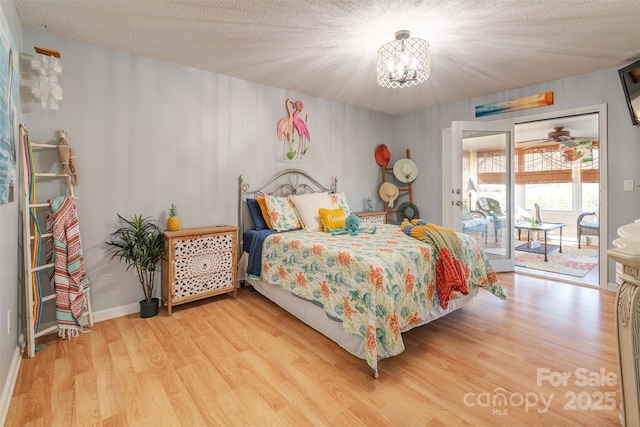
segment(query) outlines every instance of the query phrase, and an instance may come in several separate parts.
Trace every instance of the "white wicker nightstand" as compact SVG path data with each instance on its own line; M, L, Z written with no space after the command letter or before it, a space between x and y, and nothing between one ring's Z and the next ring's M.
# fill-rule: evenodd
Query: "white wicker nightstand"
M351 212L360 218L361 223L370 224L387 224L387 213L383 211L379 212L362 211L360 212Z

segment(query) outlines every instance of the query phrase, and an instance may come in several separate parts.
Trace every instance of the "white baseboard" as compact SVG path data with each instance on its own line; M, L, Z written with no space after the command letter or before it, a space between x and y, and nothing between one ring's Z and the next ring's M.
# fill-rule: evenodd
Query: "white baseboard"
M97 312L93 312L93 319L94 323L111 319L124 316L135 313L139 313L140 309L139 303L136 303L127 305L103 310Z
M15 349L6 381L5 381L1 396L0 397L0 425L5 425L6 418L17 379L22 358L22 352L21 347L19 344Z

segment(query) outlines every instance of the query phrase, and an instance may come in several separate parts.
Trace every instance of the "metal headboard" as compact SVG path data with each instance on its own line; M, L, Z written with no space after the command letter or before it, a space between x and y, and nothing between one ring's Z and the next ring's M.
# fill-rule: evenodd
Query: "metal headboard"
M240 254L243 254L243 242L242 235L246 230L244 225L251 222L246 205L245 199L249 197L255 198L269 194L276 196L283 197L294 195L322 192L337 193L337 177L333 177L329 187L325 187L303 170L297 169L286 169L276 174L264 184L256 188L251 189L249 184L244 182L242 174L239 177L238 200L238 221L240 233Z

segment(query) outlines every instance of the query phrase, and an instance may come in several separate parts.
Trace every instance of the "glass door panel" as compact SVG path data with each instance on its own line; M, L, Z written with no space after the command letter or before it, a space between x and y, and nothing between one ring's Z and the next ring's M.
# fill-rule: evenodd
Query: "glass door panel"
M450 208L449 215L445 215L449 227L474 237L487 255L496 271L514 271L513 230L513 180L512 129L504 130L505 126L482 122L453 122L452 131L451 156L452 162L450 183L452 183Z

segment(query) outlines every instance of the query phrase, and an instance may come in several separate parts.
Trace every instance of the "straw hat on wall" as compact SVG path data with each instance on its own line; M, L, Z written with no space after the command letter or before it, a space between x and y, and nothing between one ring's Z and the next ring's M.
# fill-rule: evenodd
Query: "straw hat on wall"
M418 168L415 162L410 159L404 158L406 159L401 159L395 162L393 169L394 176L401 182L406 183L412 182L416 179L418 172Z
M387 182L383 182L379 190L379 194L382 200L386 203L388 203L389 208L392 208L394 202L397 198L399 194L399 190L393 183Z

